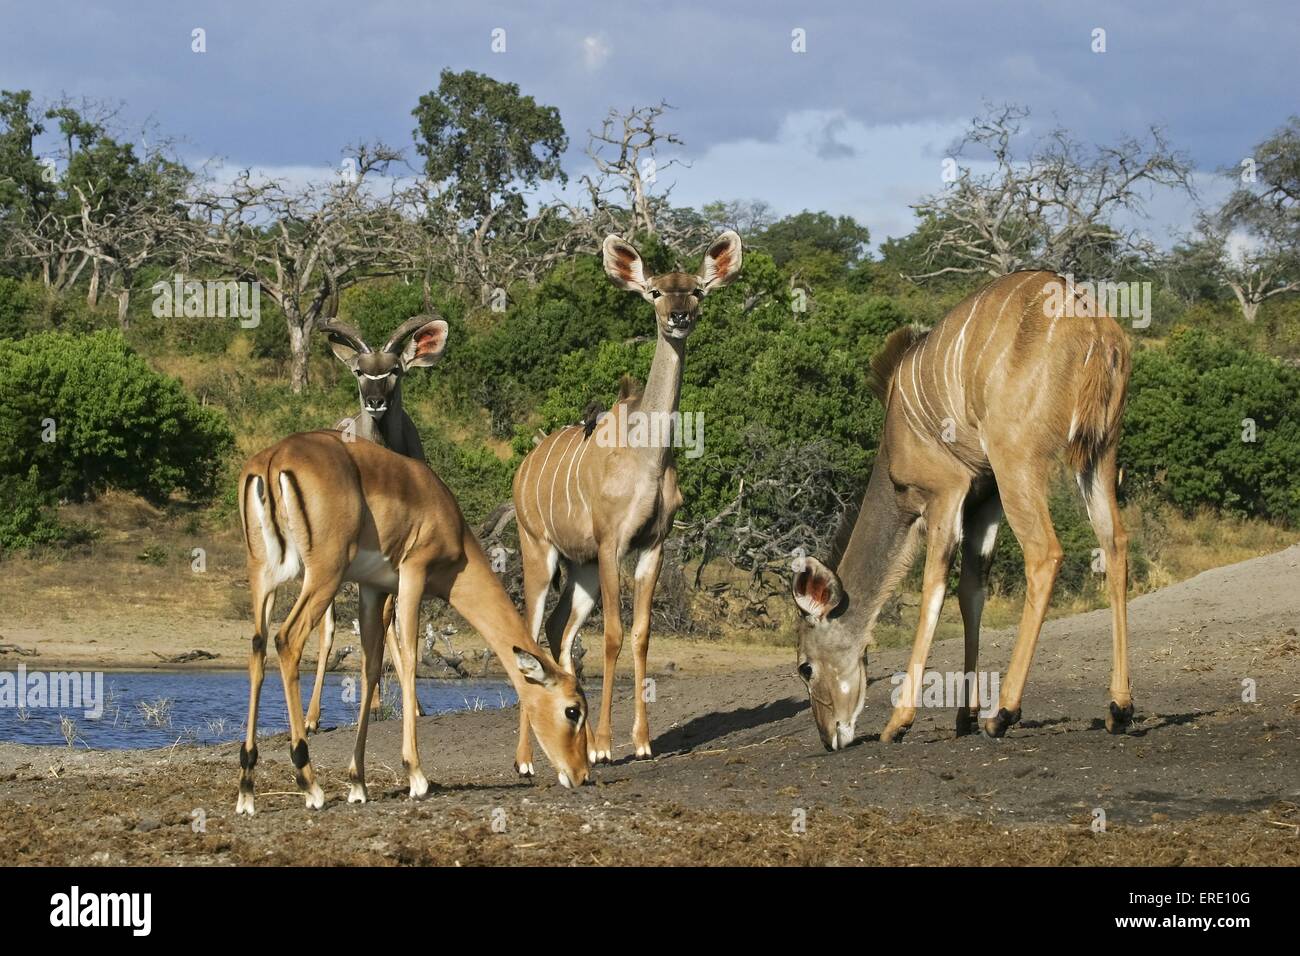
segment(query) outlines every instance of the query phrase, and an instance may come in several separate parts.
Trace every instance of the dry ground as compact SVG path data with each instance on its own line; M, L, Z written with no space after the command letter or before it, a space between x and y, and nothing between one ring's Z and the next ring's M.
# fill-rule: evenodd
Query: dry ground
M660 674L651 716L656 760L629 761L630 687L615 702L617 764L596 769L594 785L566 792L544 767L537 784L518 781L511 770L516 718L513 710L460 714L420 720L422 756L435 788L424 802L409 802L398 774L398 723L385 721L370 734L371 804L351 807L342 801L352 731L343 727L312 738L311 753L331 801L322 812L308 813L294 788L284 737L262 742L257 817L235 819L236 747L180 748L163 752L92 752L0 745L0 864L184 863L907 863L944 865L1005 863L1300 864L1300 551L1300 546L1203 574L1131 602L1133 679L1138 715L1131 735L1112 738L1100 727L1109 667L1109 616L1104 610L1052 621L1045 629L1024 701L1024 721L1003 740L953 737L951 709L924 709L904 743L884 747L871 736L886 719L890 681L906 651L886 649L871 658L872 686L857 745L835 755L821 751L791 661L744 671ZM985 633L983 666L1002 668L1011 650L1008 631ZM960 643L937 643L931 668L960 669ZM1092 832L1098 810L1106 815L1106 833ZM1246 680L1255 682L1255 700L1242 701Z

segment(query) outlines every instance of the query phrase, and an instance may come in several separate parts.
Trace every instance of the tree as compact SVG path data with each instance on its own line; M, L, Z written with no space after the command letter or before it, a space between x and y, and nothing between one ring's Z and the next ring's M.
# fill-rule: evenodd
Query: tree
M1218 248L1220 280L1233 292L1247 322L1254 322L1261 304L1274 296L1300 291L1300 118L1292 117L1281 129L1255 147L1254 156L1242 165L1239 184L1215 216L1202 218L1201 229L1207 241ZM1235 252L1229 237L1241 239ZM1231 175L1237 177L1239 170L1231 170Z
M194 224L186 255L212 264L237 280L257 282L284 314L289 334L292 391L300 394L308 383L308 357L312 333L345 288L368 276L391 275L410 271L411 227L402 212L408 197L392 187L385 195L365 189L368 176L382 174L400 155L382 145L362 146L353 151L342 175L292 190L279 180L257 180L245 169L228 188L209 184L194 200Z
M1098 277L1109 274L1126 255L1152 256L1153 244L1134 227L1121 226L1115 220L1116 213L1144 214L1146 195L1155 186L1192 192L1189 161L1170 149L1160 129L1151 128L1147 142L1125 137L1116 145L1087 150L1058 127L1032 143L1023 159L1016 156L1015 144L1030 113L1021 107L1003 105L975 118L965 136L954 147L954 180L945 190L924 198L912 207L934 230L925 254L931 268L910 278L920 280L953 273L996 276L1025 268L1040 267ZM955 164L955 158L974 151L993 168L984 174Z
M545 233L551 213L530 220L523 191L545 181L567 181L559 161L569 142L557 110L521 93L517 84L502 82L471 70L458 73L443 69L437 89L421 96L413 113L417 121L414 136L418 153L425 159L425 225L432 235L447 245L456 282L477 282L484 297L494 278L508 272L493 257L498 242L512 233L529 243ZM511 262L523 258L517 245Z

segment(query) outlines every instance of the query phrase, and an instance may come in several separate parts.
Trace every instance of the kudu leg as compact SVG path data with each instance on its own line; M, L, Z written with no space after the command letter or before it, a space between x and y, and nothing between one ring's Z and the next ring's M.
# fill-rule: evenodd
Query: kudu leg
M309 568L304 576L302 591L276 637L276 645L290 726L290 756L296 771L296 782L306 796L306 804L309 809L319 809L324 806L325 798L310 764L301 699L299 670L302 652L307 639L318 624L341 584L341 572L335 573L323 581L318 581L319 571Z
M644 551L636 568L634 591L634 607L632 625L634 660L634 713L633 738L634 752L637 759L650 759L652 755L646 705L652 694L647 679L647 663L653 596L663 564L663 550L661 545Z
M316 733L319 728L323 689L329 656L332 652L336 624L335 606L332 601L322 620L320 643L315 682L305 720L305 727L308 734Z
M983 608L986 600L989 575L1002 510L1000 500L995 496L966 510L963 522L962 554L958 591L958 599L963 621L964 637L964 680L962 685L965 698L957 702L956 734L960 736L972 733L978 725L980 707L978 677L979 634Z
M1063 557L1063 553L1052 524L1048 503L1046 475L1037 476L1033 468L998 467L999 462L994 461L994 471L998 474L1003 506L1008 522L1021 545L1025 560L1026 578L1026 596L1017 637L1006 673L1001 682L998 713L982 721L983 730L991 737L1000 737L1020 719L1022 697L1026 679ZM1020 475L1020 487L1009 486L1000 476Z
M360 589L359 607L362 689L358 724L352 760L348 770L349 786L348 803L365 803L369 797L365 779L364 758L371 701L381 676L383 664L383 610L385 594L363 585Z
M897 693L896 703L886 726L880 735L881 742L898 742L914 722L925 666L944 600L948 575L959 537L962 508L965 492L964 488L958 493L944 494L927 503L925 511L926 529L926 558L923 577L923 587L918 625L906 673Z
M236 813L253 815L255 811L254 788L254 769L257 761L256 730L261 688L263 683L265 654L269 630L269 619L276 589L266 587L261 580L261 576L254 574L252 605L254 617L254 634L252 638L249 661L249 703L245 739L240 750L240 773Z
M599 571L597 562L582 564L570 562L566 572L566 587L560 602L547 620L547 637L553 656L567 672L577 675L577 665L573 658L574 641L594 608L599 587ZM595 731L589 714L584 728L587 739L588 763L595 763Z
M1113 447L1104 453L1091 470L1078 476L1090 519L1106 560L1105 568L1112 615L1113 654L1109 704L1105 720L1107 729L1112 735L1124 732L1132 720L1133 710L1127 652L1127 551L1128 537L1123 525L1117 498L1117 478L1116 451Z
M405 565L399 570L399 582L396 606L399 635L401 666L399 672L402 694L402 749L403 765L409 775L409 797L416 799L424 797L430 786L421 768L416 735L417 704L415 675L418 644L418 619L421 599L428 576L426 567Z
M621 614L618 552L613 546L602 549L598 560L604 630L604 670L602 676L602 692L600 712L600 722L595 737L596 762L612 762L611 734L612 726L612 701L617 661L623 642L623 632Z

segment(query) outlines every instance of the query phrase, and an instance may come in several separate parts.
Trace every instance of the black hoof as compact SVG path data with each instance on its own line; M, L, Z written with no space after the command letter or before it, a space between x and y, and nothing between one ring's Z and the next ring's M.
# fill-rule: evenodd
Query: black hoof
M1001 738L1011 726L1019 722L1021 715L1020 708L1011 713L1004 708L1000 708L996 715L985 722L984 727L985 733L992 738Z
M963 709L958 711L956 722L956 735L959 737L969 735L977 731L978 723L978 716L976 712L968 711Z
M894 743L894 744L901 743L910 729L910 725L898 728L888 735L882 731L880 738L881 742Z
M1121 708L1115 701L1110 701L1106 723L1106 727L1109 733L1116 735L1125 733L1132 721L1134 710L1132 702Z

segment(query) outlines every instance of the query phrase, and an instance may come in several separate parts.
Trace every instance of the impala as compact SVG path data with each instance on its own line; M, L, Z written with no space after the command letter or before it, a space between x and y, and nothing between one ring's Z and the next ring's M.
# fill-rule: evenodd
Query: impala
M241 748L238 813L254 813L253 774L257 759L256 722L275 590L302 572L302 590L275 637L290 727L290 756L308 808L323 807L324 796L310 763L299 686L299 665L304 645L345 580L359 584L363 679L359 721L349 775L349 802L365 802L364 754L370 703L383 668L383 595L395 595L400 642L403 727L402 756L412 798L422 797L430 787L420 765L416 736L415 670L420 600L427 595L444 598L477 630L500 659L563 786L579 786L589 774L585 742L586 702L579 685L531 638L449 490L426 465L365 441L348 443L337 430L295 434L252 457L241 472L238 485L254 617L254 633L249 664L250 691L246 738Z
M651 757L645 687L652 598L663 561L663 547L682 499L677 484L672 429L679 421L678 408L686 339L697 322L702 298L733 280L741 268L741 243L738 234L727 230L709 244L699 274L674 272L647 278L639 253L632 245L611 234L603 244L604 269L615 285L642 296L655 307L657 342L648 379L642 391L624 387L611 413L611 421L639 413L643 419L668 424L653 442L602 440L603 430L579 424L553 432L527 455L515 476L513 490L524 575L525 618L535 639L541 631L547 591L561 561L565 567L565 584L559 602L545 623L550 648L567 671L574 671L573 642L600 594L604 617L604 669L599 728L589 733L588 756L592 763L611 760L611 711L615 667L623 643L618 566L627 553L639 552L635 573L632 627L635 679L633 745L636 758ZM533 772L527 713L522 712L515 769L526 777Z
M358 414L343 418L334 426L350 439L360 438L380 444L393 451L422 462L424 453L415 425L402 406L401 378L409 369L434 365L445 348L448 332L447 322L427 315L410 318L395 330L381 349L375 352L354 327L333 319L322 326L335 356L349 368L357 379L361 408ZM332 601L323 619L316 677L306 717L306 728L309 733L319 729L322 689L336 629L334 607ZM385 603L385 637L389 659L400 679L400 656L394 634L388 625L392 617L391 600Z
M971 676L976 672L980 623L991 556L1003 514L1024 552L1027 588L1018 634L994 713L981 723L985 733L998 738L1020 719L1023 688L1063 554L1048 510L1048 485L1055 463L1062 455L1076 478L1104 556L1112 616L1113 658L1106 729L1120 734L1134 713L1128 674L1126 605L1127 541L1116 498L1118 441L1130 367L1128 342L1120 327L1085 298L1067 303L1066 279L1038 270L1001 277L961 302L931 331L897 329L872 363L870 383L886 409L881 444L856 521L843 527L828 566L812 557L796 560L792 594L801 612L797 670L807 686L820 738L829 750L850 744L866 695L865 647L879 610L905 572L923 530L926 546L920 618L901 692L880 740L898 741L913 723L922 673L941 610L949 567L959 545L962 552L958 597L964 625L966 683L957 718L958 735L971 732L981 706Z

